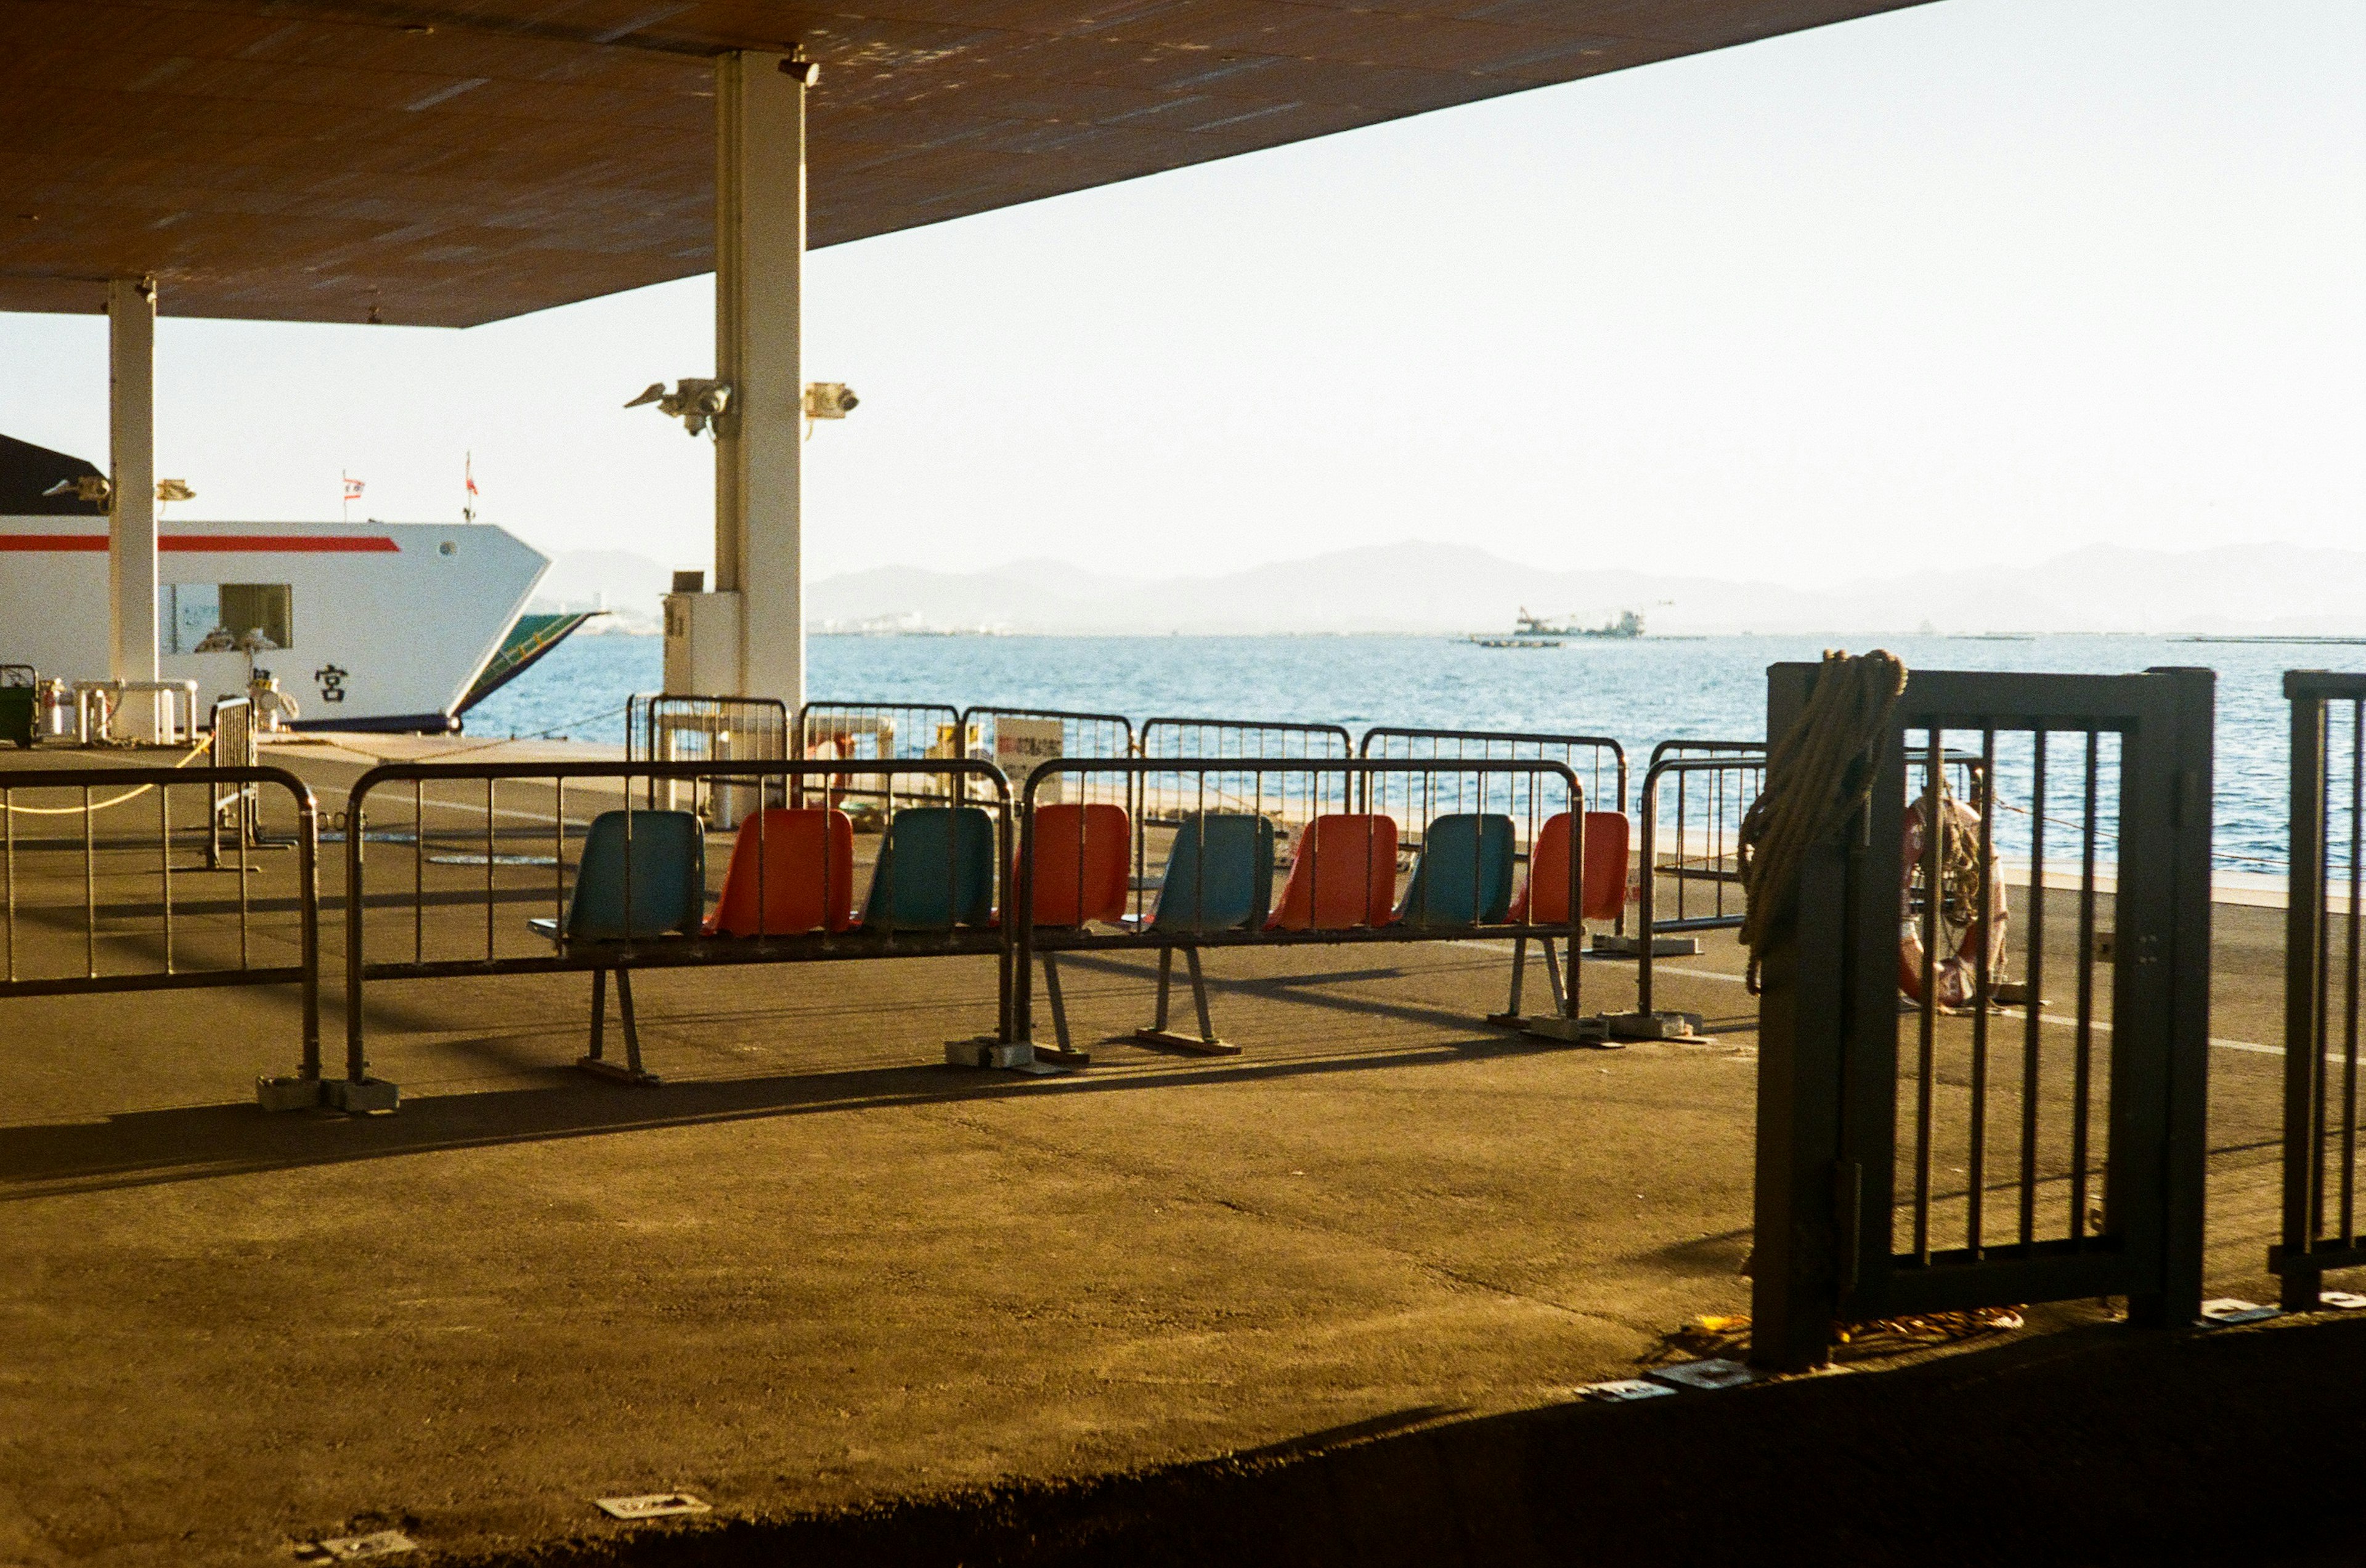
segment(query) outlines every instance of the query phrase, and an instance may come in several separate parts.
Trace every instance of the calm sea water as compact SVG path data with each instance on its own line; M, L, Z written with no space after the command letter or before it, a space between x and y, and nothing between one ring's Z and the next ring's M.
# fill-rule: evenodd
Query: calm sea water
M1766 666L1820 656L1823 640L1762 637L1570 643L1556 650L1504 651L1436 637L817 637L810 644L809 690L816 699L988 704L1124 713L1331 720L1356 729L1380 723L1608 734L1625 742L1639 764L1654 741L1670 737L1754 737L1763 733ZM2366 668L2366 649L2192 643L2100 635L2005 641L1932 637L1858 638L1852 649L1881 642L1913 668L2123 673L2165 665L2206 665L2219 671L2215 850L2221 866L2235 870L2281 870L2285 828L2287 715L2281 673L2290 667ZM621 740L626 695L659 688L662 643L653 637L577 637L468 716L468 730L484 736L551 732L582 739ZM2020 767L2000 769L2008 801ZM2062 819L2065 802L2049 794L2048 818Z

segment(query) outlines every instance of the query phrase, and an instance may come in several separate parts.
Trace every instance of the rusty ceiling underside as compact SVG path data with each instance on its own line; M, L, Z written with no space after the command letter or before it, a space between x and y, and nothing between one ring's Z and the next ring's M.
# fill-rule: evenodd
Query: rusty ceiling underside
M465 325L712 270L712 54L729 49L801 46L825 67L810 109L812 243L844 243L1438 108L1923 3L1920 0L0 0L0 310L99 310L105 276L157 273L166 314L294 320Z

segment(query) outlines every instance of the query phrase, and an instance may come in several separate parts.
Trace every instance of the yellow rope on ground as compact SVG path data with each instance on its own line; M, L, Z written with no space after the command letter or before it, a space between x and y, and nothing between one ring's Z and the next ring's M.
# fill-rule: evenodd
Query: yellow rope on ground
M128 802L154 789L154 784L136 786L123 794L106 801L92 803L85 807L42 808L8 805L5 808L9 814L42 817L73 815L107 809ZM173 772L183 768L211 749L213 739L209 734L194 747L189 753L173 765ZM12 784L8 787L73 787L70 785L45 786L36 784Z
M1755 995L1763 950L1794 918L1798 874L1809 846L1839 829L1869 797L1873 784L1875 755L1907 682L1907 667L1885 649L1856 658L1829 650L1807 705L1769 753L1768 787L1751 806L1740 830L1738 861L1748 906L1741 938L1751 953L1747 987Z

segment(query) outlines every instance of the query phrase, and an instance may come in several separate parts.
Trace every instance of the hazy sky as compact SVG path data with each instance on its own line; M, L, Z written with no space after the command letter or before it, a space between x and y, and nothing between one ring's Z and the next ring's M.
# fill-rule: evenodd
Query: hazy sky
M1408 536L1467 542L1555 569L1600 563L1795 581L1910 569L1918 558L2025 560L2094 540L2176 547L2283 537L2366 548L2366 5L2357 0L1944 0L1907 12L1538 92L818 254L808 265L808 376L852 383L862 407L808 446L807 563L814 575L892 562L971 567L1044 555L1121 572L1206 571ZM456 515L463 451L474 449L485 514L546 548L632 548L674 566L705 565L711 549L712 450L650 410L617 406L651 380L712 370L711 285L701 278L463 332L165 320L160 330L160 473L190 479L195 517L336 517L340 470L366 480L364 513L393 521ZM0 314L0 431L105 461L104 321Z

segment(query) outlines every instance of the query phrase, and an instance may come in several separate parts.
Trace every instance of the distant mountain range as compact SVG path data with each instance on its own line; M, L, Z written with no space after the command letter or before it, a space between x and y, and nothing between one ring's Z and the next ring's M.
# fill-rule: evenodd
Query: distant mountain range
M894 566L823 578L807 585L808 614L815 629L995 629L1120 635L1508 631L1519 609L1597 623L1630 607L1645 614L1652 631L1670 633L2138 632L2366 636L2366 552L2266 543L2179 553L2094 545L2045 561L1865 578L1817 589L1628 570L1547 571L1464 546L1412 542L1361 547L1213 576L1143 579L1100 574L1062 562L1037 559L970 573ZM670 571L630 552L579 552L559 556L537 602L585 604L595 593L632 626L653 626Z

